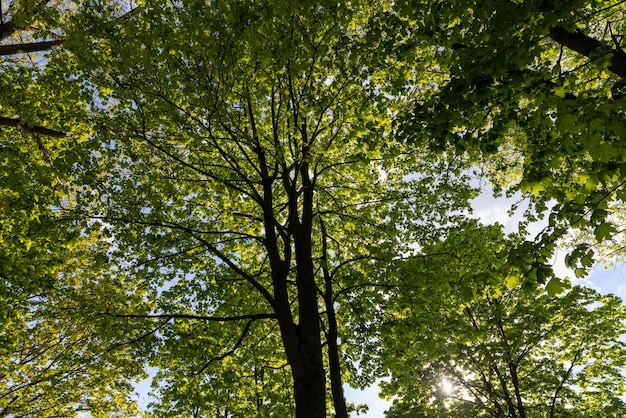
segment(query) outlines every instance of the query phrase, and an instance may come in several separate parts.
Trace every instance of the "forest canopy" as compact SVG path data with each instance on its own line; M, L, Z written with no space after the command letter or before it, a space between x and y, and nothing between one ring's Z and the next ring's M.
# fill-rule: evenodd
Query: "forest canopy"
M596 262L623 259L623 207L626 163L624 1L365 1L341 2L217 0L85 1L2 1L0 25L0 176L0 377L0 416L299 417L353 416L362 408L345 401L344 386L366 387L383 378L382 394L394 402L386 416L493 417L624 416L623 308L620 299L572 283L552 270L556 250L566 251L565 264L581 279ZM525 212L517 230L508 234L490 219L476 219L471 202L487 190L516 199ZM151 404L138 406L133 390L150 373ZM533 221L542 232L531 234Z

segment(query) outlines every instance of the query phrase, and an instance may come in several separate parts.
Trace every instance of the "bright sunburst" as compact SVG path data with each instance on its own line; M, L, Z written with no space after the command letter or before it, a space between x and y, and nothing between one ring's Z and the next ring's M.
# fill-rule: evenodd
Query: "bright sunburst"
M440 384L442 392L446 395L451 395L454 390L454 386L449 380L444 378L441 382Z

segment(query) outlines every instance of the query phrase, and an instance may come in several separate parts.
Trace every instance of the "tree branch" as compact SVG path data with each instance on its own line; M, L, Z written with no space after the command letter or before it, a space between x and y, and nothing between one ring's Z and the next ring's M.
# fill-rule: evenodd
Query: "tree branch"
M199 235L209 233L204 231L200 231L174 223L156 223L150 222L129 220L121 218L102 216L88 216L92 219L101 219L107 221L114 221L131 224L144 224L164 227L181 231L186 232L194 238L212 254L218 258L228 266L233 271L252 285L268 302L274 309L276 305L274 297L264 286L251 275L241 268L215 245Z
M4 56L15 55L24 53L39 52L48 51L60 46L65 40L63 38L58 40L46 41L31 43L26 43L7 45L0 45L0 56Z
M208 250L222 261L232 270L251 284L268 302L275 310L276 306L276 302L275 299L269 291L258 281L252 276L240 268L228 257L223 253L214 245L200 237L196 237L197 240L203 244Z
M0 116L0 125L8 126L13 127L19 130L28 132L34 134L39 134L53 137L58 138L67 138L68 136L66 133L48 128L40 126L32 125L24 123L18 119L3 117Z
M203 372L209 365L216 361L220 361L229 356L235 353L235 352L240 346L247 335L255 319L250 319L244 328L240 337L235 344L232 349L216 357L212 358L205 363L202 368L197 371L194 375L196 376Z
M569 378L573 370L573 369L579 358L583 353L584 349L584 345L576 352L574 357L571 362L570 366L556 388L550 404L550 418L554 418L555 409L560 391L562 390L566 382Z
M589 36L580 31L572 32L562 27L554 27L550 29L549 36L556 42L572 50L589 58L603 47L609 46L603 42ZM615 74L626 79L626 54L622 49L616 48L611 48L610 53L610 64L608 69Z

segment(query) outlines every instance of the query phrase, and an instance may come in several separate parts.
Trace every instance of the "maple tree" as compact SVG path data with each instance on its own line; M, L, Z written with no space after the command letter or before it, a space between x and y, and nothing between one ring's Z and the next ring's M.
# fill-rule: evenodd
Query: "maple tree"
M130 321L133 328L152 329L153 347L145 356L157 366L158 409L165 414L201 414L218 410L223 414L279 408L274 398L287 409L292 395L295 416L327 416L327 380L336 415L347 416L348 408L344 399L340 339L348 324L338 318L342 291L383 272L405 242L415 243L428 227L418 227L418 222L446 224L444 213L462 207L471 193L462 184L462 158L415 158L428 150L425 146L407 146L396 141L391 131L391 118L402 101L400 81L413 74L390 56L379 60L385 45L378 19L390 6L359 3L340 7L331 2L314 6L304 3L271 4L228 2L200 8L194 1L139 8L99 30L96 26L86 36L93 49L77 58L83 69L93 69L84 77L100 94L102 104L96 116L99 128L92 137L92 162L80 168L88 187L75 192L76 208L94 229L110 233L112 259L120 268L119 279L136 292L143 292L153 306L147 314L127 305L106 307L111 319ZM362 292L371 304L384 295L363 285ZM285 367L292 379L292 391L284 391ZM416 227L401 234L398 225L403 221ZM450 170L448 179L441 178L442 170ZM416 172L421 178L406 178Z

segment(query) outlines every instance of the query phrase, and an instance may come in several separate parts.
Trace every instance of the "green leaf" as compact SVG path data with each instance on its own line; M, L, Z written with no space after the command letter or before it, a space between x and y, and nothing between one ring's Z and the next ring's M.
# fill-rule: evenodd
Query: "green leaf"
M601 242L612 237L613 234L617 232L615 228L611 223L606 222L602 223L595 228L594 233L595 237L598 242Z
M578 278L582 278L586 277L587 273L587 269L583 268L577 268L573 271L575 271L575 276Z
M520 284L521 283L521 279L519 275L511 275L507 277L505 281L505 284L507 288L513 288Z
M540 265L536 270L536 279L538 283L545 283L549 278L553 278L554 274L551 266L547 265Z
M554 277L546 284L546 289L549 295L553 296L557 295L561 293L566 289L567 289L567 285L560 280L559 278L555 277Z

